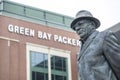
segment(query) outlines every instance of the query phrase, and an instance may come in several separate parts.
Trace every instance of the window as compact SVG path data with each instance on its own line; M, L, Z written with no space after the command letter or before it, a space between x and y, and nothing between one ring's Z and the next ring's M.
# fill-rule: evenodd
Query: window
M67 72L67 58L57 56L53 56L52 54L51 59L51 72L52 76L51 80L67 80L68 73Z
M30 52L31 54L31 66L34 67L47 68L48 66L48 55L43 53L37 52L30 51L32 52Z
M30 63L31 67L30 65L31 69L31 74L32 80L48 80L48 55L43 53L32 51L30 51Z
M67 59L63 57L55 56L52 55L51 58L51 69L53 70L64 71L65 73L66 69L66 61Z
M67 54L71 52L67 51L61 50L45 47L42 46L30 45L31 44L27 45L27 80L71 80L71 75L70 54Z
M46 73L39 72L35 71L32 71L32 80L48 80L48 74Z

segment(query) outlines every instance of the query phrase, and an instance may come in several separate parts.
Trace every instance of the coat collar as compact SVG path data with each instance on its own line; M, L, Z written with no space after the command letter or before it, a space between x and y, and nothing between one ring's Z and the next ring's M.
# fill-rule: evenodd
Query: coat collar
M99 32L95 30L88 38L82 46L80 52L80 54L78 56L78 61L82 55L87 48L93 40L97 35Z

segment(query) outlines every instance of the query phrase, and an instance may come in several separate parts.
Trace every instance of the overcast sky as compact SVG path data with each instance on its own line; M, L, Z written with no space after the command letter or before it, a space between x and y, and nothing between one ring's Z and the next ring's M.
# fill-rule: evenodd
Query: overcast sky
M80 10L88 10L92 13L94 17L98 18L101 22L101 25L99 29L97 29L101 31L106 29L110 27L115 25L116 24L120 22L120 0L9 0L12 1L23 4L34 7L45 10L53 12L60 14L67 15L65 16L75 17L76 13Z

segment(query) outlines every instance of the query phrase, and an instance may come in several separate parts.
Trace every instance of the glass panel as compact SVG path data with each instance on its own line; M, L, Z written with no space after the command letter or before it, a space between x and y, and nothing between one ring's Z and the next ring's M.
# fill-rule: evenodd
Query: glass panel
M66 58L63 58L63 68L62 66L63 71L66 71Z
M44 12L36 9L30 8L26 8L26 15L30 17L41 19L44 19Z
M31 77L32 75L31 79L34 80L49 80L48 77L48 55L44 53L40 52L30 51L31 57L30 55L31 59L30 57L31 61L30 59L31 63ZM50 59L51 63L51 71L50 76L51 74L51 80L67 80L68 76L67 67L67 58L53 55L52 54Z
M19 5L13 4L14 3L10 4L12 3L6 3L2 6L4 6L4 10L9 11L7 12L11 12L17 14L24 15L24 7Z
M54 23L59 23L63 24L63 16L51 13L47 12L46 15L46 19L49 21L56 22Z
M44 62L45 69L46 68L48 68L48 55L44 55L45 64Z
M65 17L65 23L67 26L71 26L70 25L73 20L72 18Z
M45 80L44 77L44 73L36 72L36 80Z
M66 58L57 56L51 56L51 69L62 71L66 71Z
M48 80L48 55L44 53L32 51L30 51L31 55L31 61L30 59L31 63L31 72L32 80Z
M66 76L54 75L52 73L52 79L50 80L66 80Z
M56 27L60 27L60 28L65 26L66 25L60 24L56 23L58 24L47 22L47 25L50 26Z
M62 76L56 75L55 78L55 80L63 80L63 77Z
M54 76L53 73L51 78L53 79L50 80L54 80Z
M35 77L35 73L36 72L32 71L32 80L36 80Z
M62 58L61 57L57 57L56 55L55 60L55 69L58 70L62 70Z
M31 66L34 67L48 68L48 55L44 54L45 53L35 52L31 51Z
M53 56L51 56L51 69L55 69L55 57Z
M51 57L51 70L52 68L51 73L52 74L51 77L52 75L51 80L67 80L67 75L68 77L67 73L68 75L67 70L67 65L66 67L67 63L67 58L57 56L53 55Z
M44 73L32 71L32 80L48 80L48 74L46 73Z
M48 74L46 72L44 76L45 80L48 80Z

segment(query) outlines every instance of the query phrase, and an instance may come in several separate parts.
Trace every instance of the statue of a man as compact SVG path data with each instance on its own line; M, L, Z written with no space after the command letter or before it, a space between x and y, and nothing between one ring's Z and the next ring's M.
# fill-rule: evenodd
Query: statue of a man
M82 44L79 55L78 56L78 71L79 80L119 80L120 78L120 72L119 70L116 74L116 71L119 69L120 70L120 66L117 65L118 64L120 65L120 59L115 59L114 53L115 54L118 56L119 55L120 57L120 44L118 44L117 43L117 39L112 33L112 32L106 30L101 32L97 31L96 29L100 26L100 22L97 18L93 17L91 13L90 12L85 10L81 10L76 14L76 18L73 20L71 24L71 28L80 36L80 41L81 39ZM112 44L115 44L112 47L108 46ZM113 48L115 48L114 50L110 50ZM119 75L115 75L118 73L119 73ZM116 49L119 50L119 51L116 51ZM115 72L116 67L117 69ZM115 45L117 44L117 46ZM114 66L111 66L112 65Z

